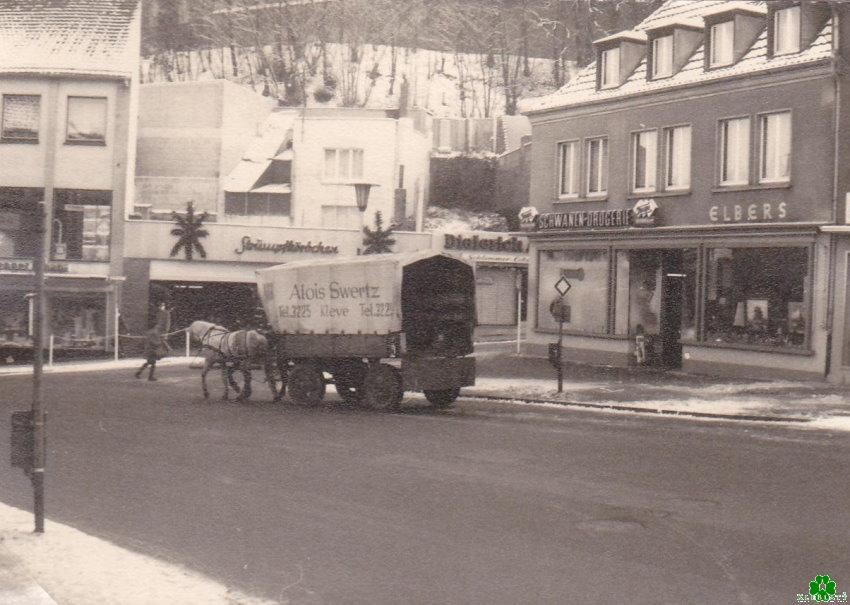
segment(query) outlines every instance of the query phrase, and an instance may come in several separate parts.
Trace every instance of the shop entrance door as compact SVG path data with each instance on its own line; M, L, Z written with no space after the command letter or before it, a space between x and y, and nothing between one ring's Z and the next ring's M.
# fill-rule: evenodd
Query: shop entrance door
M661 250L662 292L660 316L659 336L661 341L661 353L659 361L662 366L669 368L680 368L682 364L681 330L684 283L687 276L684 271L683 250Z

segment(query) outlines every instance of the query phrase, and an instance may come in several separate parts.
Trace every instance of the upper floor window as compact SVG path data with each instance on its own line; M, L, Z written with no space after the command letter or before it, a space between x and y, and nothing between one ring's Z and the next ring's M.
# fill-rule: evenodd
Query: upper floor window
M655 191L656 184L657 162L657 132L653 130L633 134L632 165L632 186L634 192Z
M688 189L690 185L691 159L691 126L680 126L665 129L665 188L669 190Z
M363 177L363 169L364 153L363 149L325 149L324 180L334 182L342 182L349 181L353 179L359 179Z
M571 141L558 144L559 170L559 196L566 197L574 197L578 195L578 180L577 176L578 160L578 141Z
M671 76L673 69L673 35L668 35L653 39L652 44L652 78L662 78Z
M789 180L790 174L791 126L791 117L789 112L783 112L760 116L760 169L759 178L760 182L783 182Z
M749 118L738 118L721 121L720 133L720 185L746 185L749 181L749 157L750 123Z
M106 140L107 114L107 99L103 97L68 97L67 106L67 118L66 143L98 144L104 144Z
M712 26L710 32L710 66L715 67L733 64L734 21L726 21Z
M800 6L793 6L784 9L778 10L774 13L774 27L773 31L774 35L774 47L773 51L774 55L781 55L799 52L801 45L801 31Z
M607 138L595 138L587 141L586 152L587 156L586 160L587 172L587 195L604 195L607 191L608 146Z
M615 87L619 85L620 57L620 48L614 48L601 52L601 77L600 84L601 88Z
M7 142L38 142L40 118L40 95L27 95L5 94L2 98L2 124L0 128L0 140Z

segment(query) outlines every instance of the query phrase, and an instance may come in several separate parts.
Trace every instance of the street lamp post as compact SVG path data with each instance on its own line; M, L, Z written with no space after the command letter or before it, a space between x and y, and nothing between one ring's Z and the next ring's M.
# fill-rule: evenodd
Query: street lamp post
M360 212L360 225L361 237L365 227L365 213L368 203L370 191L372 187L378 186L377 184L368 182L354 182L352 184L355 190L356 202L358 208Z

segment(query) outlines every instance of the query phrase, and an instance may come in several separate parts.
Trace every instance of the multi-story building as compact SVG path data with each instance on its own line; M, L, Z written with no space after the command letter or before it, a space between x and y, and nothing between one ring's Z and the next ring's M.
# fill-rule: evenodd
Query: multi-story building
M224 80L141 85L138 156L134 210L126 226L126 303L123 312L128 331L141 333L162 301L174 309L174 326L181 327L199 316L233 326L250 319L255 307L255 269L265 266L309 258L355 255L363 248L363 226L375 227L375 214L380 211L385 227L395 225L395 251L430 248L431 235L420 232L427 198L431 142L430 115L415 110L401 117L395 110L342 108L278 108L268 98ZM176 247L174 212L183 216L191 200L196 219L204 216L199 247L191 256ZM354 183L371 184L366 210L357 207Z
M560 91L524 105L533 127L530 207L524 214L531 241L530 297L531 349L542 352L560 328L556 317L563 317L565 358L616 365L639 363L729 375L847 380L850 374L850 310L847 306L849 170L850 82L845 68L850 40L850 8L835 2L698 2L669 0L633 29L595 41L596 60ZM564 297L555 289L560 279Z
M124 207L130 204L135 152L135 119L140 36L139 0L57 0L49 2L0 2L0 344L3 359L14 359L31 348L33 262L39 243L35 230L38 210L43 207L45 217L46 295L46 336L52 335L57 349L67 351L101 351L111 349L123 277L123 241Z

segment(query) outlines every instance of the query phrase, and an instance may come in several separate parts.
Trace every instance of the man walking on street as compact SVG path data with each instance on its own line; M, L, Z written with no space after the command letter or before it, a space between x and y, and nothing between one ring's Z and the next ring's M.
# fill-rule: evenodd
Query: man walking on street
M165 355L167 346L162 335L159 323L147 331L145 336L144 353L146 360L144 364L136 371L135 376L138 379L147 366L149 369L148 381L156 381L154 374L157 360Z

